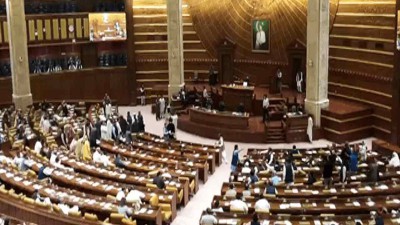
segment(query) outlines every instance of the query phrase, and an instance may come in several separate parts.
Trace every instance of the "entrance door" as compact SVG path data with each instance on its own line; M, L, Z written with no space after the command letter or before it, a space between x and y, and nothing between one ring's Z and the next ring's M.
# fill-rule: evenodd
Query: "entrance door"
M222 58L222 69L221 67L222 73L222 80L221 84L229 84L232 82L233 78L233 68L231 64L231 56L229 55L223 55Z
M306 77L306 48L305 44L300 41L301 40L296 39L288 46L287 50L289 62L289 71L288 82L291 89L297 90L296 77L297 72L301 71L302 73L303 71L303 92L305 91Z

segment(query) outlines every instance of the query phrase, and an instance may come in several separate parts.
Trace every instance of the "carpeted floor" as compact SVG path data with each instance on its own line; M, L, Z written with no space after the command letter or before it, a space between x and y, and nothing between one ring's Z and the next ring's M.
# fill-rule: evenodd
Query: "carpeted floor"
M222 183L227 181L230 173L230 167L228 163L217 168L214 174L210 176L206 184L200 184L199 190L193 198L189 202L186 207L178 211L178 215L171 225L193 225L198 224L202 211L211 206L211 202L214 195L218 195L221 189ZM164 120L156 121L155 116L151 114L151 110L150 106L139 106L135 107L119 107L119 113L125 116L129 110L132 114L136 114L140 110L145 120L146 131L158 135L163 135L163 126ZM230 162L233 148L235 144L238 144L240 148L247 150L247 148L266 148L270 147L275 148L291 148L293 144L255 144L226 142L225 144L228 158L228 162ZM211 139L204 138L181 131L177 130L177 138L180 140L213 145L216 141ZM325 147L331 142L324 140L318 140L311 143L294 143L298 148ZM372 138L365 140L369 148L371 147ZM247 151L242 151L241 155L245 154Z

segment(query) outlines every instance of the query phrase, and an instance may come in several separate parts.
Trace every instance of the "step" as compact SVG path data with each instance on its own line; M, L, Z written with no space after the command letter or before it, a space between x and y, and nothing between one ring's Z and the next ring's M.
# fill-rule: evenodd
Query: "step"
M278 140L270 141L268 140L265 142L270 143L276 144L280 143L284 143L286 141L284 140Z
M284 137L283 136L279 136L273 137L269 136L268 135L267 140L277 140L284 139Z

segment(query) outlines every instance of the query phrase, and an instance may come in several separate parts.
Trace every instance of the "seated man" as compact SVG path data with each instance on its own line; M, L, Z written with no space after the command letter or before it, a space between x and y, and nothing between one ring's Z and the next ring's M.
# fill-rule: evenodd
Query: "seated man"
M68 207L70 206L65 204L61 201L58 203L58 207L62 210L60 211L65 215L67 215L72 212L77 212L79 211L79 207L76 205L71 208L72 207Z
M162 176L162 172L160 171L158 171L156 177L153 178L153 184L157 184L156 185L159 189L163 189L165 188L165 184L164 179Z
M232 198L236 197L237 193L235 189L234 184L231 183L229 186L229 189L225 194L226 197L234 197Z
M43 166L39 169L38 176L38 180L42 180L48 178L51 174L53 171L54 170L45 166Z
M212 216L212 211L209 207L208 209L207 207L206 214L202 216L200 221L200 225L214 225L218 223L218 222L215 216L213 214Z
M137 203L142 204L142 199L145 198L145 194L143 192L136 190L132 187L129 190L128 195L127 193L126 199L127 203Z
M107 156L103 154L101 153L103 152L101 152L99 147L97 147L93 155L93 161L94 163L103 164L104 167L107 167L110 163L110 162Z
M212 212L224 212L223 208L221 206L220 208L220 203L218 199L214 202Z
M277 185L282 181L281 176L280 178L276 172L274 172L272 178L271 177L271 181L275 187Z
M242 193L242 195L244 198L250 196L251 196L251 192L249 184L245 184L245 188Z
M116 196L116 200L119 201L123 200L122 199L126 197L125 194L125 193L122 188L120 188Z
M248 179L248 184L254 184L259 181L259 179L256 173L255 169L252 169L250 172L250 177Z
M41 202L46 204L51 205L51 202L49 198L42 198L39 193L39 190L37 189L36 188L32 196L32 199L36 201L37 202Z
M243 211L244 213L248 213L248 207L246 203L242 200L241 201L241 197L237 196L236 199L230 202L230 210L233 211L231 210L238 211Z
M259 199L255 204L255 208L256 212L259 211L269 211L270 207L270 205L267 199L263 198Z
M276 188L273 184L272 180L270 180L269 182L268 180L268 185L267 185L265 190L265 194L270 194L275 195L277 191L276 192Z
M166 127L167 134L169 139L173 139L175 138L175 134L176 130L175 126L171 118L170 117L169 122Z
M115 165L120 168L126 168L126 163L122 160L120 155L118 154L117 154L114 161Z
M118 213L124 215L125 215L126 218L129 218L132 214L133 213L131 208L129 208L126 204L126 199L124 198L122 198L118 207Z

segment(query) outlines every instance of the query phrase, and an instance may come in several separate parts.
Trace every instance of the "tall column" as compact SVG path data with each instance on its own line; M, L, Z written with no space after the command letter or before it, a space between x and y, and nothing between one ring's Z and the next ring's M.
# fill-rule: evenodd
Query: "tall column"
M321 109L326 107L329 105L328 94L328 74L329 52L329 0L308 0L307 31L307 77L305 107L306 111L313 116L315 126L319 127L321 124Z
M9 39L10 57L12 78L13 92L13 101L16 107L17 108L24 109L28 106L32 104L32 97L30 85L30 79L28 59L27 33L24 6L24 0L6 0L7 16L8 23Z
M400 58L400 52L397 48L397 44L393 45L394 51L394 70L392 84L392 99L391 122L391 140L390 140L392 144L400 145L400 120L399 116L400 108ZM396 0L396 28L393 32L394 43L397 43L397 32L399 32L398 28L400 27L399 19L400 0Z
M125 4L126 21L127 45L127 76L128 88L130 88L130 104L132 105L136 105L137 103L137 94L138 94L136 77L136 62L135 57L136 59L135 49L134 30L133 5L133 1L135 0L124 0Z
M184 84L184 72L183 49L183 34L182 11L182 0L167 0L168 29L168 49L169 71L169 78L168 95L171 100L172 95L177 93Z

